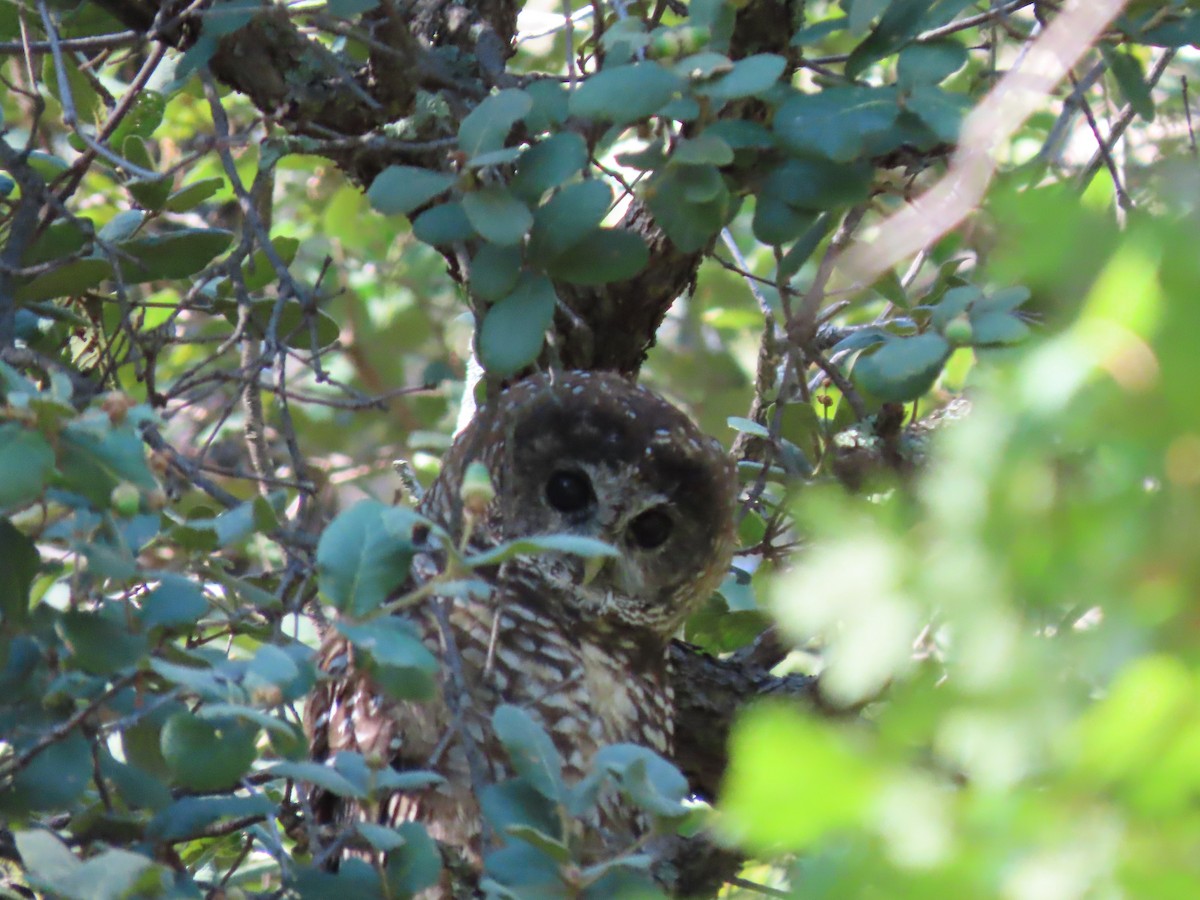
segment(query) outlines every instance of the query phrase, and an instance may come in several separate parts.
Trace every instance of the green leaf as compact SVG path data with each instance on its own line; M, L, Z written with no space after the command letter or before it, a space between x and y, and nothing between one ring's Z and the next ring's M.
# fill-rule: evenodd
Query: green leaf
M547 272L552 278L576 284L596 285L628 279L642 271L649 261L649 250L644 240L637 233L620 229L597 229L551 261L547 267Z
M214 195L225 187L225 179L220 177L214 177L199 180L183 187L171 194L168 198L164 207L165 211L178 213L189 211Z
M533 217L528 207L518 199L503 185L493 184L465 194L462 201L464 213L473 227L484 239L493 243L506 246L518 244L529 231L533 223Z
M689 794L688 782L676 767L648 748L630 744L615 744L602 747L596 754L592 765L598 770L605 769L617 776L622 789L639 807L654 815L668 817L677 817L686 812L683 802Z
M991 312L1012 312L1030 299L1032 292L1025 286L1015 286L996 291L971 303L971 314L979 314Z
M733 150L724 140L706 130L692 138L680 140L671 156L672 161L680 165L708 165L723 166L733 162Z
M588 156L587 144L581 136L573 132L560 132L526 149L519 159L516 173L509 186L516 196L527 202L536 203L545 192L564 183L587 164Z
M403 842L402 846L388 854L385 870L387 881L393 896L412 896L436 884L441 873L442 857L437 845L419 822L405 822L395 829Z
M975 285L961 285L945 291L941 299L931 312L931 324L939 330L943 330L952 319L965 312L983 297L982 289Z
M211 825L224 819L234 819L249 816L266 816L274 810L274 806L269 798L261 794L246 796L196 797L181 798L155 816L147 826L146 831L162 841L172 841L198 834Z
M938 15L954 15L954 7L961 8L969 4L970 0L894 0L887 7L875 28L852 52L845 66L845 75L854 79L872 64L896 52L917 36L924 27L931 27L929 13L931 7L939 6Z
M12 422L0 423L0 472L5 473L0 480L0 508L24 505L40 496L55 465L54 451L39 432Z
M777 83L787 64L783 57L773 54L757 54L738 60L731 71L706 83L699 84L693 87L693 93L708 97L718 103L761 94Z
M513 826L523 826L535 829L541 833L555 838L561 835L562 824L555 806L531 786L526 779L514 778L500 783L486 786L480 795L480 804L483 815L498 832L507 833Z
M509 756L513 769L541 795L554 802L560 801L563 795L562 760L550 737L528 712L517 706L503 704L497 707L492 717L493 729Z
M897 66L897 82L901 89L908 89L920 84L936 85L963 67L968 59L968 52L962 44L956 41L947 39L910 45L899 54Z
M146 638L142 635L131 631L122 623L100 612L68 611L63 613L56 627L70 652L69 659L74 665L92 674L111 674L137 664L146 653L148 648Z
M135 95L131 108L115 129L109 140L109 145L116 150L123 147L127 137L134 135L144 138L149 138L162 122L166 106L166 99L162 93L149 89L144 89Z
M82 863L57 837L47 831L16 832L14 838L28 877L32 884L66 900L117 900L134 895L133 891L141 886L152 887L142 882L150 869L159 869L164 876L166 872L145 856L117 848L108 848ZM155 895L163 886L163 878L153 887Z
M525 556L548 552L564 553L581 556L585 558L614 557L619 555L618 551L606 542L583 536L567 534L549 534L521 538L503 543L482 553L467 557L466 564L472 567L490 566L518 556Z
M389 617L358 626L340 619L336 624L337 630L358 648L366 652L379 664L396 668L417 670L430 674L437 671L438 664L436 658L420 639L411 623L397 617Z
M922 84L913 88L911 94L904 103L908 111L916 115L933 133L939 140L948 143L954 143L958 138L963 118L970 107L969 101L961 95L950 93L935 85Z
M359 834L375 849L384 853L399 849L404 845L404 838L396 829L381 825L364 822L357 822L355 827Z
M309 761L275 763L266 771L270 774L310 783L340 797L363 798L367 793L332 767L321 763Z
M1115 49L1107 45L1101 45L1102 52L1124 98L1138 115L1147 122L1152 122L1155 117L1155 106L1141 61L1134 54Z
M752 435L764 439L771 439L770 430L764 425L742 417L730 416L726 421L728 426L738 432Z
M208 610L209 604L198 584L178 574L164 573L160 578L160 582L144 599L141 606L140 619L143 628L163 627L170 628L194 625Z
M161 750L172 777L180 786L198 791L216 791L226 789L237 783L248 771L256 756L255 745L259 728L234 719L210 721L188 712L181 712L172 716L163 728L161 739Z
M470 267L470 288L473 295L489 302L495 301L511 292L515 285L521 271L522 257L520 250L514 247L501 247L494 244L483 244L477 250L471 260Z
M869 355L861 356L854 370L855 378L864 389L881 400L893 402L907 402L918 398L927 392L937 378L952 349L946 339L939 334L930 332L913 337L891 339Z
M459 147L470 158L494 151L504 146L506 139L514 124L522 120L532 110L533 100L524 90L510 88L502 90L486 98L464 118L460 126L458 134Z
M13 836L24 867L32 883L36 886L68 897L75 896L63 888L71 883L83 864L55 835L45 830L15 832Z
M113 275L113 267L106 259L84 258L74 260L52 270L38 275L14 290L14 299L21 303L28 303L83 294Z
M853 205L864 200L869 196L874 170L869 162L836 163L818 158L788 159L771 170L757 193L761 201L780 202L799 210L820 211Z
M684 166L670 166L651 177L646 190L646 200L658 223L666 232L678 249L689 253L702 249L725 224L729 209L729 192L716 170L710 167ZM712 193L696 180L704 178L706 173L717 176L711 183Z
M384 527L382 519L388 507L378 501L364 500L337 516L322 533L317 550L318 585L322 593L336 608L354 615L362 615L379 607L408 578L413 549L411 544L398 539Z
M608 185L595 178L565 186L535 212L529 246L529 255L532 260L545 262L562 253L594 231L607 213L612 201L612 192Z
M40 556L33 541L13 526L7 518L0 517L0 560L4 560L4 565L0 567L0 614L5 622L20 625L27 620L29 592L40 565Z
M755 206L752 228L755 237L764 243L774 245L781 245L800 236L815 225L817 216L815 212L794 207L775 196L765 192L759 196Z
M84 248L91 241L91 219L72 220L60 219L49 224L36 241L25 250L21 258L21 266L34 266L76 253Z
M619 125L633 122L653 114L683 89L685 82L679 75L655 62L646 61L604 69L588 78L570 97L569 110L572 115L585 118L610 121Z
M27 160L31 168L46 181L51 181L68 169L69 165L65 160L58 156L41 150L34 150L29 153Z
M830 87L816 94L795 94L782 104L775 114L774 131L787 149L797 154L813 154L841 162L848 161L861 154L867 138L892 126L900 112L894 89L853 86Z
M375 9L379 4L379 0L326 0L326 8L331 15L343 18L350 18Z
M61 810L70 807L86 790L92 778L92 746L77 730L68 733L63 739L54 742L31 759L29 763L15 774L11 783L0 791L0 811L23 814L29 811L46 810Z
M432 170L406 166L393 165L385 169L375 178L367 192L367 197L372 207L385 215L408 213L448 190L457 180L456 176Z
M420 214L412 223L413 234L418 239L432 246L441 247L473 238L476 233L465 213L461 202L453 201L429 208Z
M531 134L538 134L549 130L554 126L564 122L568 115L568 92L565 86L553 79L540 79L532 82L524 88L533 101L532 109L525 119L525 124Z
M120 257L121 273L126 282L141 282L159 279L185 278L202 270L230 246L233 236L231 232L221 229L194 228L138 237L118 245L119 250L133 258Z
M533 362L541 351L546 331L552 320L557 302L557 297L552 283L545 276L523 273L514 291L498 302L487 311L479 333L479 348L480 360L489 372L500 375L510 374Z
M144 210L130 209L118 213L110 219L98 233L98 237L112 243L120 243L131 239L145 222L147 215Z
M972 336L971 343L977 346L1011 345L1019 343L1028 337L1030 329L1022 320L1009 313L996 311L976 315L973 309L970 318Z
M246 290L253 292L260 291L277 278L277 274L265 251L260 247L242 267L242 277ZM286 266L290 265L294 260L300 244L297 238L285 236L276 236L269 241L275 253Z

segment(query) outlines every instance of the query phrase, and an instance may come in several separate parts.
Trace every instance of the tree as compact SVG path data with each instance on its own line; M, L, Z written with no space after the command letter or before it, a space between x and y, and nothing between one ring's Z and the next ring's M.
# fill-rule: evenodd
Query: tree
M0 797L11 883L63 897L378 892L403 896L430 882L441 863L421 829L371 835L393 854L386 871L319 871L338 845L310 828L304 785L361 795L388 788L390 775L359 758L332 770L307 763L295 711L312 684L315 627L348 579L365 592L389 590L374 561L404 549L363 495L393 500L397 458L427 480L462 406L535 368L607 369L637 375L689 406L711 433L729 437L746 479L739 565L676 646L680 768L692 795L715 805L684 817L748 862L735 876L725 854L681 856L674 889L711 891L727 877L744 890L982 896L1184 895L1194 883L1197 688L1195 503L1200 467L1194 394L1196 157L1184 47L1200 41L1200 13L1193 2L992 3L940 0L618 2L545 11L510 3L344 0L305 4L36 1L0 7L4 84L0 190ZM533 825L513 835L545 858L563 896L582 896L581 875ZM400 641L390 658L398 690L415 690L435 673ZM677 801L670 772L641 794L659 812ZM491 872L518 897L529 872Z

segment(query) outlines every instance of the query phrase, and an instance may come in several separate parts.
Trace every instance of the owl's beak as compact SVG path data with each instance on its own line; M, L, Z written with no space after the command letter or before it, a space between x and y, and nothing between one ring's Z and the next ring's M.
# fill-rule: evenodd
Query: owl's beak
M585 586L593 582L606 566L610 559L609 557L599 556L589 558L585 560L581 583Z

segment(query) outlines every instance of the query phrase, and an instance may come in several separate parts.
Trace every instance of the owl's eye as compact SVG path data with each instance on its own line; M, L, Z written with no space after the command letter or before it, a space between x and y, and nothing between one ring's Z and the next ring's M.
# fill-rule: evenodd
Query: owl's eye
M635 544L644 550L650 550L661 546L669 537L673 527L673 523L669 515L660 508L655 508L643 512L632 521L629 526L629 532Z
M593 501L593 491L589 480L583 473L572 471L557 471L551 475L546 484L545 493L547 500L552 507L563 513L574 513L584 509Z

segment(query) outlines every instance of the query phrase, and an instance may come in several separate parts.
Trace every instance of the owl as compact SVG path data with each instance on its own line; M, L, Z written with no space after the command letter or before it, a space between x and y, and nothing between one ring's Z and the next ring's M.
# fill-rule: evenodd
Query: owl
M491 784L512 777L507 755L492 731L491 714L502 703L525 710L549 735L562 759L567 783L583 778L598 748L615 743L636 743L668 757L672 754L673 700L668 673L668 643L686 617L708 596L726 573L734 545L735 472L722 447L664 399L611 373L559 373L534 376L511 387L482 407L449 449L439 475L419 504L419 511L455 538L479 550L521 537L562 533L597 539L616 549L617 556L588 559L562 552L517 557L480 573L489 590L436 598L405 612L441 662L442 682L437 696L426 702L393 701L376 689L350 644L332 631L319 653L324 677L309 701L305 717L314 759L324 760L341 751L355 751L402 769L431 769L445 780L422 790L399 792L371 809L328 794L313 797L316 818L335 824L364 819L383 824L419 820L434 838L476 864L488 849L476 790L480 778ZM646 826L639 813L611 802L600 805L597 820L579 825L589 833L569 836L585 861L634 842ZM487 468L495 494L483 511L465 512L460 491L468 467L477 461ZM446 562L433 552L416 557L407 590L435 575Z

